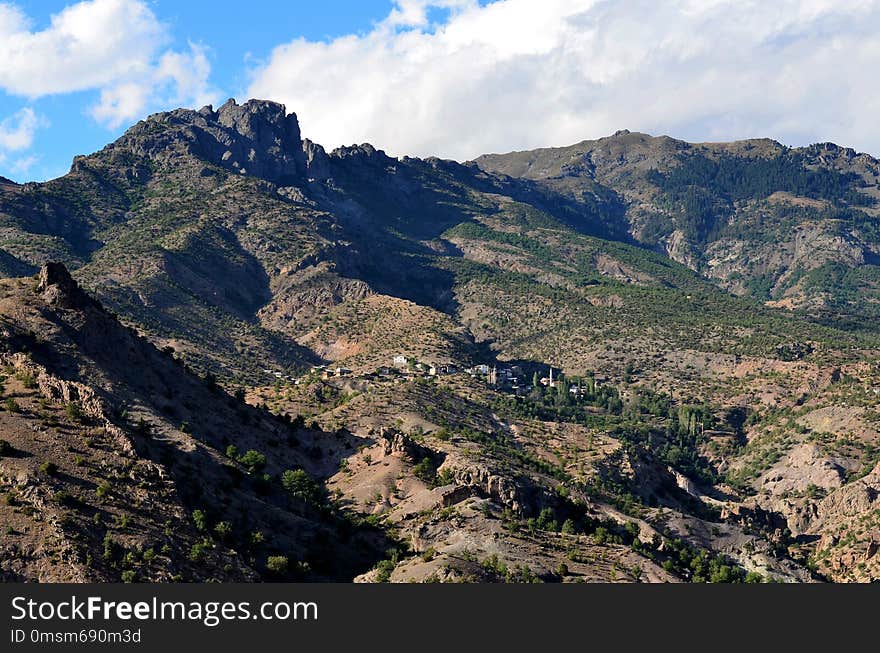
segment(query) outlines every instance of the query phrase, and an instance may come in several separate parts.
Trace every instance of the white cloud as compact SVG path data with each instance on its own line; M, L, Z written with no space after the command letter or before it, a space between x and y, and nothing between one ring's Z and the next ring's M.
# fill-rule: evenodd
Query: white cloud
M151 89L148 83L128 81L119 83L101 90L99 102L90 109L91 116L99 122L115 129L124 122L133 120L141 116L144 108L148 103Z
M780 0L771 3L752 0L498 0L483 7L469 0L399 0L395 9L370 32L318 43L300 39L277 47L266 64L254 70L248 95L282 101L300 116L304 134L329 146L368 140L394 154L438 155L464 159L486 152L566 144L628 128L698 140L716 140L768 136L793 144L830 140L880 154L880 133L875 128L880 102L880 88L873 81L880 64L880 0ZM429 7L451 9L443 25L429 25Z
M211 68L204 46L190 43L190 52L166 51L154 67L140 75L129 77L101 90L99 101L90 110L92 117L111 128L142 118L146 110L151 107L202 106L216 101L220 94L208 83Z
M20 8L10 3L0 3L0 86L7 93L33 99L45 96L87 90L98 90L101 98L89 113L99 121L115 128L126 121L141 117L145 111L172 103L193 105L217 94L212 92L208 83L211 68L203 47L191 44L188 52L176 52L165 49L170 39L167 29L156 17L145 0L85 0L71 5L53 16L45 29L34 31L30 20Z
M31 146L37 129L45 125L45 121L40 118L31 108L27 107L22 109L12 116L0 121L0 153L4 152L25 150Z
M40 31L31 31L30 21L20 9L10 4L0 5L0 59L4 62L0 70L0 85L9 93L34 98L47 95L102 87L126 75L143 71L150 67L152 57L166 40L165 30L144 2L137 0L89 0L73 4L51 18L49 26Z

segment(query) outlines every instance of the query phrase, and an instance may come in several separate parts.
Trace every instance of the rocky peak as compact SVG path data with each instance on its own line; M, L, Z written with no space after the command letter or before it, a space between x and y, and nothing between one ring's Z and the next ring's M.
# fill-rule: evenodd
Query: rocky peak
M37 291L49 305L64 308L74 308L81 307L92 301L80 288L63 263L55 262L48 262L40 268Z
M333 150L329 156L340 159L366 160L375 161L382 163L393 161L382 149L377 149L369 143L364 143L359 145L345 146L340 147Z
M111 149L123 149L161 163L174 163L182 152L202 159L236 173L259 177L275 183L289 184L305 175L306 166L300 130L296 113L288 114L284 105L266 100L250 100L240 105L232 98L215 111L209 104L199 110L181 109L155 114L131 128Z

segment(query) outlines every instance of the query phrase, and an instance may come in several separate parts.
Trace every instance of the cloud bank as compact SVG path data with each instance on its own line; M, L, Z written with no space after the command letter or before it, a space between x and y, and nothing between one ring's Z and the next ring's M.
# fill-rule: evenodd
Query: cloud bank
M463 160L487 152L567 144L612 133L621 128L667 134L691 140L722 140L766 136L794 145L830 140L880 155L880 132L875 128L880 92L873 81L880 64L880 1L780 0L771 3L749 0L500 0L482 5L472 0L399 0L389 16L367 33L318 42L299 39L275 48L267 62L253 71L248 96L280 100L299 115L305 135L329 146L369 141L395 154L440 155Z

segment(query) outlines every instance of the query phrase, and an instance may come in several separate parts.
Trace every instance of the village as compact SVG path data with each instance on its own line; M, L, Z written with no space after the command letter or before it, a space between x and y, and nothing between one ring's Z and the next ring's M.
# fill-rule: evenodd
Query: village
M529 371L516 364L499 366L496 362L475 364L470 366L450 362L436 363L423 362L412 356L397 354L391 360L389 365L381 365L372 372L357 374L347 367L325 364L313 366L304 374L297 376L280 371L265 369L263 373L273 378L276 383L306 384L315 380L352 379L367 381L405 382L411 379L461 375L481 381L497 391L516 396L525 396L537 389L542 390L563 388L571 395L577 397L595 392L596 385L606 380L604 376L591 375L582 380L569 383L562 371L547 364L529 364Z

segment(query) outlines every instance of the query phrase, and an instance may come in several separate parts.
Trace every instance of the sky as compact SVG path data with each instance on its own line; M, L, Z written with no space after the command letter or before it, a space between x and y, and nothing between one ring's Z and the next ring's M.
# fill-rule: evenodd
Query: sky
M880 156L880 131L876 128L880 97L880 0L285 0L81 0L0 0L0 174L16 181L45 180L67 173L73 156L98 150L151 112L257 97L282 102L299 117L303 134L329 148L367 141L393 155L437 156L466 160L482 153L565 145L627 129L703 142L768 136L791 146L830 141Z

